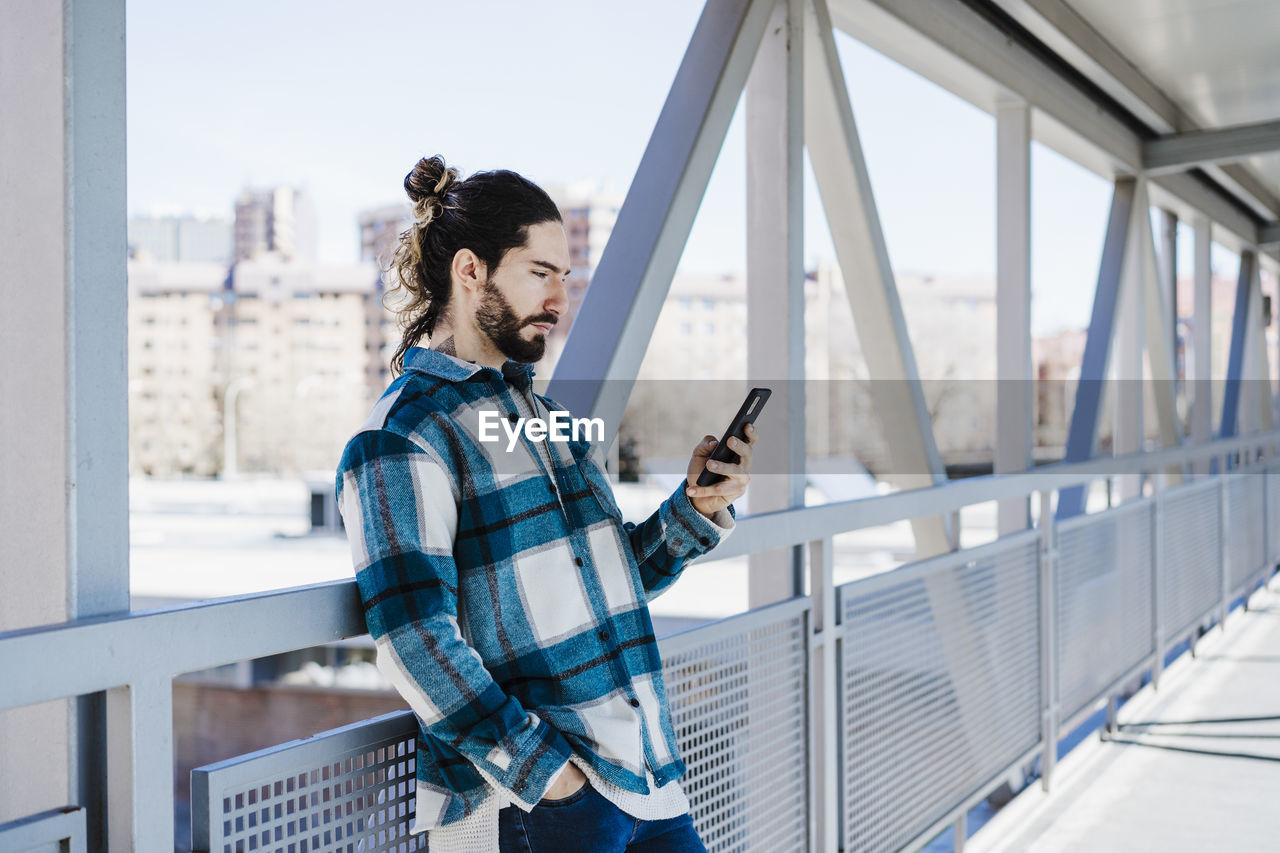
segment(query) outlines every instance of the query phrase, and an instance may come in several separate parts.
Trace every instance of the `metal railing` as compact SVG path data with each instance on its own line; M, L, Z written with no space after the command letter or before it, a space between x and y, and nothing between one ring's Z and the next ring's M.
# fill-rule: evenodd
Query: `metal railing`
M673 715L690 774L685 779L697 824L710 850L892 850L916 847L965 814L1015 769L1039 754L1042 784L1049 785L1059 735L1145 669L1158 679L1164 654L1212 620L1269 573L1280 547L1268 534L1280 520L1280 432L945 484L927 489L740 518L735 534L700 563L785 546L807 546L811 594L660 640ZM0 634L0 709L107 691L110 844L117 849L168 850L173 840L172 679L174 675L358 636L366 631L353 579ZM960 510L964 505L1040 495L1040 527L837 587L833 580L833 538L840 533ZM1050 511L1055 490L1122 475L1139 475L1153 494L1099 512L1056 523ZM1212 458L1225 473L1165 488L1165 470Z

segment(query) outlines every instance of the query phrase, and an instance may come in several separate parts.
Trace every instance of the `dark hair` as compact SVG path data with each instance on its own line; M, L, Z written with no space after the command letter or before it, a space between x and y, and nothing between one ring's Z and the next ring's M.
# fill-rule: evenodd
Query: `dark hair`
M394 309L403 338L390 364L393 376L403 372L404 353L424 336L430 336L451 295L451 267L455 254L464 247L474 252L492 274L508 251L526 245L529 227L547 221L563 221L558 207L545 191L516 172L505 170L479 172L459 181L457 168L448 167L439 155L419 160L403 183L413 205L414 223L400 235L389 270L389 286L382 299L402 289L408 294L404 304Z

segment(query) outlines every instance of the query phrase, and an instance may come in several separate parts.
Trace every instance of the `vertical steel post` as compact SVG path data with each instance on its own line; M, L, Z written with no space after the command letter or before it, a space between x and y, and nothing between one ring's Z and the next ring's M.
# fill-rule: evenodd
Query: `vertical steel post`
M174 762L172 679L162 673L148 681L107 691L107 725L108 805L107 822L109 849L113 851L170 849L174 840L173 782Z
M775 390L769 416L774 435L760 450L757 470L773 472L757 476L753 485L752 512L765 512L804 506L806 449L805 408L805 280L803 260L803 3L799 0L783 0L774 6L745 87L747 246L746 269L747 328L747 375L753 384L771 384ZM748 555L748 599L752 609L793 597L803 585L803 548L797 545Z
M1211 278L1211 224L1207 218L1199 217L1194 222L1194 271L1195 285L1192 327L1192 345L1193 351L1192 368L1193 388L1191 414L1191 437L1194 442L1206 442L1212 438L1211 343ZM1210 461L1205 459L1194 463L1194 470L1199 475L1209 474Z
M1159 476L1157 480L1153 509L1154 513L1152 552L1153 556L1151 601L1153 638L1152 636L1153 656L1151 671L1152 685L1157 690L1163 670L1164 644L1164 630L1162 608L1162 599L1165 594L1164 516L1166 500L1164 487L1166 480L1164 476Z
M1040 559L1039 583L1040 659L1040 694L1042 734L1041 786L1044 791L1049 791L1056 758L1058 735L1056 671L1056 620L1054 611L1056 600L1054 587L1056 582L1056 556L1055 525L1050 508L1051 491L1043 490L1039 493Z
M1219 478L1219 540L1221 599L1219 611L1219 625L1225 632L1225 624L1229 603L1229 564L1230 560L1229 535L1229 526L1231 518L1227 485L1227 478L1234 475L1228 473L1227 458L1224 454L1221 465L1221 474Z
M809 581L811 597L809 696L810 706L809 721L810 775L809 818L810 853L827 853L838 849L840 805L839 794L839 770L842 759L838 744L838 693L836 649L838 630L833 573L833 539L829 536L809 543Z
M997 142L997 339L996 434L994 468L996 474L1023 472L1033 467L1033 375L1030 322L1031 291L1030 216L1030 107L1024 100L998 102L996 114ZM1024 496L998 502L998 535L1004 535L1028 529L1030 522L1029 498Z

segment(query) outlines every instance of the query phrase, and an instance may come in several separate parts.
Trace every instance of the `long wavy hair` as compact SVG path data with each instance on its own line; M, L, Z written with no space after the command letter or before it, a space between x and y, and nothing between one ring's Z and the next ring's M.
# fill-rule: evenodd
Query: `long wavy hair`
M405 351L430 335L449 304L452 286L451 265L458 250L469 248L485 265L491 276L508 250L526 245L529 227L548 221L563 221L558 207L546 192L523 176L508 170L479 172L459 181L457 168L448 167L439 155L419 159L403 183L413 207L413 224L400 234L389 267L383 269L388 286L382 297L383 308L392 294L404 294L394 309L402 339L390 365L393 378L403 372Z

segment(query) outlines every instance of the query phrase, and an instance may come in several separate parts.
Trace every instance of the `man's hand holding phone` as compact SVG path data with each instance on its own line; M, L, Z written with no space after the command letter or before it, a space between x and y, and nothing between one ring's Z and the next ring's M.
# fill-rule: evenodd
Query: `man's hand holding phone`
M745 425L746 442L737 436L730 435L726 440L727 448L737 454L740 460L737 464L709 458L719 442L714 435L706 435L694 451L687 472L687 482L694 485L704 470L721 475L726 478L712 485L702 486L691 485L687 490L692 506L707 518L727 506L745 493L750 478L749 474L753 450L758 438L757 430L753 422Z

